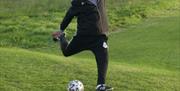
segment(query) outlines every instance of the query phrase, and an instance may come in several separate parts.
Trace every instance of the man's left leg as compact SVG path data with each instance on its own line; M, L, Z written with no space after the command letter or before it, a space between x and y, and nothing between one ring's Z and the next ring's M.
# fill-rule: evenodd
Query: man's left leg
M95 48L92 50L95 56L98 70L98 77L97 84L105 84L106 74L107 74L108 62L108 52L106 48L97 48L99 47Z
M109 91L113 90L113 88L105 85L106 77L108 66L108 48L106 40L102 39L99 40L101 41L98 41L97 45L92 48L92 52L94 53L96 59L97 65L98 75L97 86L96 90L99 91Z

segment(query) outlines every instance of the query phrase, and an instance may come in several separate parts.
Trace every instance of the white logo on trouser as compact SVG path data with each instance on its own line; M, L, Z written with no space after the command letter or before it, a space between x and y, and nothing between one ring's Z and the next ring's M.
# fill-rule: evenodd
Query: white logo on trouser
M108 48L108 46L106 42L103 42L103 46L104 48Z

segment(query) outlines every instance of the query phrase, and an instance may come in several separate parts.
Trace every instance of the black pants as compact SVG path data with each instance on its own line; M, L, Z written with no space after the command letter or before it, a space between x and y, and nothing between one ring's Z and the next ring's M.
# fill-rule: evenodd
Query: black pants
M88 50L92 51L95 56L97 64L98 72L98 77L97 84L105 84L105 80L108 66L108 56L107 41L107 37L105 35L93 36L75 35L77 36L74 36L72 40L71 40L69 44L68 41L64 38L66 37L61 37L60 40L61 49L63 53L63 55L67 57L80 52L84 50Z

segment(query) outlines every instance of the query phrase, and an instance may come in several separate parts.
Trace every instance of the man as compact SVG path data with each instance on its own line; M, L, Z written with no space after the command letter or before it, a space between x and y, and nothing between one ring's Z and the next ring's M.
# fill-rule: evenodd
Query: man
M93 52L95 56L97 64L98 72L98 77L96 91L111 91L113 88L106 85L105 84L106 75L108 66L108 52L107 39L108 25L105 10L105 1L103 0L72 0L71 4L72 4L68 11L67 12L60 26L60 31L58 32L53 33L53 38L54 40L58 40L60 43L61 49L63 53L63 55L67 57L80 52L84 50L89 50ZM67 40L66 40L64 31L73 18L73 17L77 17L77 24L78 22L77 30L76 34L70 42L69 44Z

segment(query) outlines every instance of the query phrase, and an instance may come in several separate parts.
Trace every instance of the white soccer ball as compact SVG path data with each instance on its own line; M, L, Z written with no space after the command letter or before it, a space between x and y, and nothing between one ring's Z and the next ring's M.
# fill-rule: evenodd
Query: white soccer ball
M67 90L70 91L84 91L84 87L82 82L78 80L74 80L69 82Z

